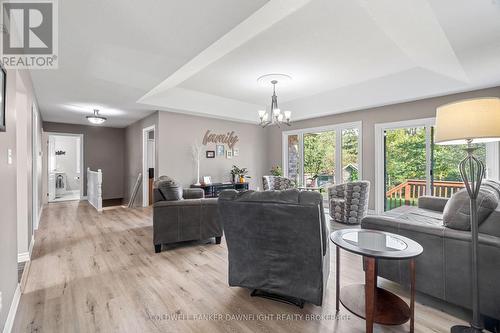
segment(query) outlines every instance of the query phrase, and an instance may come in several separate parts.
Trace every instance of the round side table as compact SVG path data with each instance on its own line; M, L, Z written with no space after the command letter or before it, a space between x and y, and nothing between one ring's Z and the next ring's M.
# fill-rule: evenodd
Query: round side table
M373 333L373 323L385 325L401 325L410 320L410 332L414 332L415 275L415 258L423 252L422 246L416 242L406 237L382 231L363 229L344 229L333 232L330 237L331 241L335 244L337 249L336 260L336 310L339 311L339 302L352 313L366 320L366 333ZM378 259L403 260L410 260L411 294L410 305L406 304L400 297L384 289L377 286L377 269ZM340 289L340 249L363 256L365 267L365 284L359 284L347 285Z

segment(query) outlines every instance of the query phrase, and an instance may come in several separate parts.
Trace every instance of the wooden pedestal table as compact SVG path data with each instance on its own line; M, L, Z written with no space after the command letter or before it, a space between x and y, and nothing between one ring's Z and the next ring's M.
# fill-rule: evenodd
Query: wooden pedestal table
M373 333L373 323L385 325L401 325L410 320L410 332L414 332L415 275L415 258L423 252L422 246L416 242L406 237L386 232L364 229L344 229L333 232L330 237L331 241L335 244L337 249L336 258L336 310L339 311L340 302L352 313L366 320L366 333ZM411 291L410 304L409 306L398 296L377 286L377 265L379 259L400 260L410 260ZM365 272L365 284L357 284L340 287L340 249L355 253L363 256Z

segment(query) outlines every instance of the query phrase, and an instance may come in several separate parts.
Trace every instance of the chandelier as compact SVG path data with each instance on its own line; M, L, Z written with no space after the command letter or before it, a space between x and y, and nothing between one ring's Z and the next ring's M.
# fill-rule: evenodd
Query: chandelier
M283 74L270 74L262 76L258 79L258 83L265 84L269 84L269 83L273 85L273 93L271 101L271 106L269 112L266 110L258 110L258 116L260 120L260 126L265 127L274 124L280 127L284 124L288 126L291 126L290 122L291 118L291 111L281 111L278 105L277 97L276 92L276 86L279 81L287 81L292 80L290 76Z

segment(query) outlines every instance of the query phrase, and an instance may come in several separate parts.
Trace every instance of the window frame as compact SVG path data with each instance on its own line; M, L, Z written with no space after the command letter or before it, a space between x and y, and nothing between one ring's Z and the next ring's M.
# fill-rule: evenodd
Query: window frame
M301 181L303 181L304 175L304 135L308 133L314 133L331 131L335 131L335 183L338 184L342 183L342 130L349 129L356 129L359 131L358 142L358 154L359 176L359 180L363 179L363 170L362 158L363 154L362 147L362 121L357 121L353 122L343 123L318 127L304 128L287 131L282 131L282 168L284 176L288 178L288 137L291 135L297 135L299 143L299 153L300 157L299 164L299 172ZM301 186L305 184L297 184Z
M432 132L431 128L435 126L435 117L431 118L426 118L375 124L375 138L374 142L375 146L375 211L378 215L384 212L385 181L384 168L384 159L385 155L384 142L384 131L392 129L399 129L415 127L424 127L426 132L426 195L432 195L431 183L432 181L431 169L432 165L431 161L432 155ZM498 142L486 143L486 174L488 178L498 180L500 175L499 144Z

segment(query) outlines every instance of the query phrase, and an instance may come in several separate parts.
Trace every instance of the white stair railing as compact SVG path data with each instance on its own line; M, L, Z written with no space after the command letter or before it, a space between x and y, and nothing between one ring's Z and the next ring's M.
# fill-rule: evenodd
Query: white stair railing
M102 173L101 169L96 170L98 171L93 171L89 168L87 168L87 199L90 204L95 207L97 211L101 212L103 210L102 205Z

